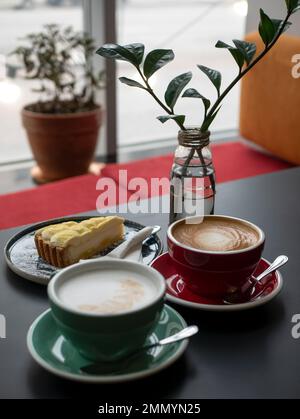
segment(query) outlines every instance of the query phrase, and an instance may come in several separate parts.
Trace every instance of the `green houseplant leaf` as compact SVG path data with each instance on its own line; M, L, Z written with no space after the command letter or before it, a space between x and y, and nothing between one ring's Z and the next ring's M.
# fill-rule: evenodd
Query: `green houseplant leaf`
M284 22L283 20L275 19L271 19L273 23L275 30L275 35L279 34L278 33L281 29ZM286 22L284 28L283 27L283 32L287 31L292 24L291 22Z
M299 9L300 11L300 1L298 0L298 2L296 6L296 8L295 6L292 13L296 13Z
M132 43L134 44L125 45L124 48L131 52L135 57L137 64L140 65L143 60L145 47L142 43Z
M164 123L168 121L169 120L174 120L180 124L183 125L185 120L185 115L165 115L161 116L158 116L157 119L162 123Z
M216 70L214 70L202 65L197 65L197 66L210 80L217 90L219 97L220 93L221 81L222 77L220 72Z
M235 60L240 70L241 70L243 66L245 61L243 53L237 48L235 48L229 45L222 41L218 41L215 46L217 48L221 48L228 49L228 50L231 54Z
M276 34L276 28L273 22L265 12L261 9L260 10L260 17L259 32L262 39L265 45L267 46L271 43L274 38Z
M288 12L292 14L293 13L300 9L300 1L298 0L285 0L287 7Z
M233 42L237 49L240 51L248 65L250 64L254 57L256 52L256 44L247 42L245 41L237 40L233 40Z
M197 98L201 99L204 105L205 111L205 116L211 104L210 100L205 97L199 93L196 89L192 88L186 89L182 96L183 97L193 98Z
M106 44L99 48L96 52L97 54L106 58L121 60L127 61L134 65L134 66L138 66L139 64L137 56L132 52L133 46L131 49L121 46L117 44Z
M143 67L143 71L146 78L148 79L158 70L173 60L175 56L173 51L170 49L156 49L150 52L149 52L145 59Z
M145 90L146 88L140 83L134 80L130 79L126 77L121 77L120 76L119 81L129 86L133 87L137 87Z
M174 78L169 84L165 93L165 101L168 106L173 110L177 100L185 86L188 84L192 77L192 73L191 72L187 72L180 75Z

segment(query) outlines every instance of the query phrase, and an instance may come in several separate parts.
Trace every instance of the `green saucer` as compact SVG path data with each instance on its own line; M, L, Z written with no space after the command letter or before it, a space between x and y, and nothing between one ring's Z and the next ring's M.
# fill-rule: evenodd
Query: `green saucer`
M117 366L105 364L96 368L102 372L90 374L82 371L89 363L86 359L82 357L70 343L66 341L60 333L52 316L50 308L43 313L34 321L29 330L27 336L27 345L30 353L36 362L41 366L54 374L67 379L83 382L98 383L107 383L127 381L145 377L154 374L167 367L177 360L182 354L187 347L188 341L186 340L168 345L151 348L148 352L143 352L139 355L128 362L126 360ZM165 305L160 319L154 331L148 338L146 344L155 342L171 335L179 331L187 326L185 321L174 309L169 306Z

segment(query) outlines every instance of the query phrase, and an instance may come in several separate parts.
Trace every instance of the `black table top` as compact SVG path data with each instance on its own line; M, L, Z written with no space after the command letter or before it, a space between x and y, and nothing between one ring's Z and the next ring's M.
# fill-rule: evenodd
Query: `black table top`
M246 218L262 227L267 238L264 256L270 260L281 254L287 254L290 259L288 264L282 269L284 284L281 294L269 304L249 311L228 313L208 313L173 305L185 318L188 323L198 324L200 333L192 339L184 356L172 366L156 375L136 382L113 385L89 385L70 382L56 377L45 371L32 360L26 348L26 333L33 320L48 307L46 288L20 278L7 268L2 253L6 241L21 228L7 230L0 232L0 270L1 274L0 291L0 312L6 316L7 338L0 340L0 398L82 397L142 399L159 398L295 398L300 396L300 339L293 339L291 332L293 315L300 313L299 245L300 237L300 201L299 197L300 168L218 185L216 213ZM159 224L163 227L162 239L167 225L167 215L150 215L141 214L127 217L148 225Z

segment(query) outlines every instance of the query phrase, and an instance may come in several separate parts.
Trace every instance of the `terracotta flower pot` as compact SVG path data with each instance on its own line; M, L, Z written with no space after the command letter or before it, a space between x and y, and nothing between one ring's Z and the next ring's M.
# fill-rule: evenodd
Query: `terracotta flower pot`
M87 172L94 156L100 127L102 120L102 110L100 106L91 111L69 114L50 114L33 112L23 107L22 114L22 121L27 134L30 145L39 170L38 180L43 181L50 181L83 174Z

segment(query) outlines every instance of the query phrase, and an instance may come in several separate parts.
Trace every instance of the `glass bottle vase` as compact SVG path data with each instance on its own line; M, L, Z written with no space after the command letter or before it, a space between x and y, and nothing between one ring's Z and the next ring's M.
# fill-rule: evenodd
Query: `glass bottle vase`
M214 213L215 197L216 190L215 185L215 174L209 142L210 142L210 132L202 133L199 128L191 128L179 131L178 136L178 145L175 151L174 160L170 176L170 223L188 216L202 216Z

